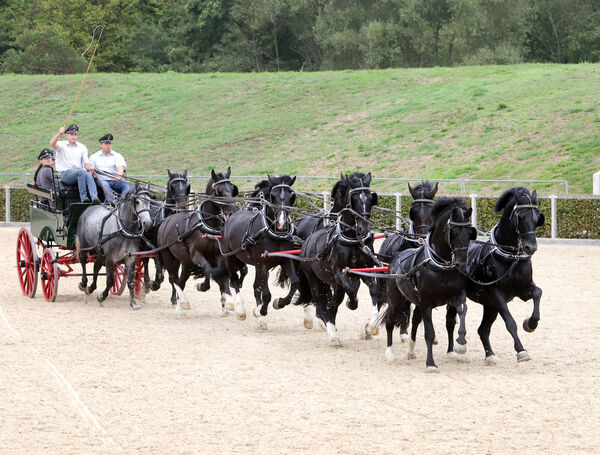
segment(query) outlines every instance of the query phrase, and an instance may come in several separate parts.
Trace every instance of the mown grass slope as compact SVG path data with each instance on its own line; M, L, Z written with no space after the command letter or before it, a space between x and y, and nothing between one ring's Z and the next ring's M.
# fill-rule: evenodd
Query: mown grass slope
M591 193L593 172L600 170L600 65L529 65L302 73L222 74L89 74L70 121L80 124L81 140L92 152L99 149L97 139L109 131L115 135L114 149L125 154L131 173L144 174L189 169L190 173L206 175L211 168L223 169L231 165L234 175L277 173L334 176L356 170L371 171L375 177L510 179L568 179L570 193ZM31 172L35 167L37 154L65 121L83 76L0 76L0 172ZM500 190L508 184L471 185L467 190ZM331 183L303 181L300 186L328 188ZM403 190L405 183L382 185L388 190ZM544 192L563 188L537 185Z

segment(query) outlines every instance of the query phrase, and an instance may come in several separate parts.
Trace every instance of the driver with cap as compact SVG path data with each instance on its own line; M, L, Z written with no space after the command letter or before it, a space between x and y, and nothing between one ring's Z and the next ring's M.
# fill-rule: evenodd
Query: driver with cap
M91 197L92 202L99 203L98 195L96 185L93 177L91 173L95 169L88 159L88 150L86 146L77 141L79 133L79 127L75 124L71 124L67 128L61 127L59 131L50 141L50 146L56 153L56 170L61 173L61 182L68 185L78 184L79 193L82 202L89 202ZM66 135L67 141L57 141L64 132Z
M113 135L109 133L102 136L99 140L101 149L90 157L90 161L96 170L96 175L104 187L107 201L114 203L114 198L113 191L118 193L124 198L130 189L129 185L122 180L126 164L122 155L112 149Z

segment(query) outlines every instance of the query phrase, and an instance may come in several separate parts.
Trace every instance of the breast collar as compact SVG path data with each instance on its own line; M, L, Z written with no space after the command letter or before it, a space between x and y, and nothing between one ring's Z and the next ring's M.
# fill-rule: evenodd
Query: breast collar
M507 252L509 251L504 250L498 245L494 235L495 231L498 227L498 224L496 224L489 233L490 237L490 243L496 244L491 251L492 254L496 254L501 257L512 260L530 260L532 256L525 254L514 254Z
M344 244L349 246L354 245L358 245L363 244L370 240L373 234L370 230L366 236L362 237L356 237L352 238L344 235L341 227L341 223L337 221L336 226L336 235L340 241Z

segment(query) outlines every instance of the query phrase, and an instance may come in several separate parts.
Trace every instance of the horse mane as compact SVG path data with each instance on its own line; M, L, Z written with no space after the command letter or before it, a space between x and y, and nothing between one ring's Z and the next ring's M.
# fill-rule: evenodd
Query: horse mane
M437 184L434 185L432 181L426 180L418 184L414 187L411 188L415 193L419 193L423 195L419 197L422 198L429 199L433 199L437 191Z
M258 197L259 193L261 192L266 196L270 194L273 186L281 184L285 184L291 186L294 182L295 178L293 178L288 175L284 175L282 176L269 176L269 179L261 181L255 185L255 189L251 195L251 197Z
M370 175L360 172L356 172L348 176L341 178L334 186L331 192L331 197L334 202L332 212L336 213L344 207L345 203L345 197L349 187L356 188L362 186L369 186L371 179Z
M429 230L432 232L439 218L448 211L452 211L456 208L460 208L467 211L467 207L464 201L460 198L453 198L443 197L434 203L431 214L432 218L432 224ZM464 221L462 220L456 220L459 221Z
M519 186L521 187L514 187L507 190L499 197L494 207L495 212L500 212L504 210L504 209L517 203L520 197L527 197L531 202L533 204L537 203L536 195L532 195L526 187Z

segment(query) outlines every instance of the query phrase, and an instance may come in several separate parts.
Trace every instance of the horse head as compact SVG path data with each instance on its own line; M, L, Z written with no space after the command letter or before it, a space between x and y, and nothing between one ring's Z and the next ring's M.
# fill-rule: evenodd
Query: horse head
M409 182L408 184L408 188L413 200L410 208L409 215L412 225L412 231L417 234L426 235L432 223L432 219L431 214L434 202L433 198L438 190L438 182L434 186L432 182L428 181L424 181L412 188Z
M139 225L145 230L149 230L153 225L152 216L151 218L150 211L152 202L149 191L138 184L136 184L134 191L129 192L126 197L123 205L124 207L124 217L131 220L136 220Z
M175 204L176 209L187 209L188 197L191 191L191 187L187 178L187 168L183 174L175 173L171 173L169 169L167 169L169 178L167 185L166 203L171 204Z
M498 242L516 246L520 252L521 250L528 255L533 255L537 249L536 228L544 225L545 219L544 214L540 212L537 203L537 194L535 190L531 193L524 187L514 187L504 192L498 199L494 208L496 212L502 212L501 218L496 232L495 237Z
M459 198L447 198L445 197L440 199L434 204L432 212L432 223L429 241L435 252L439 256L461 271L465 271L467 266L467 257L468 247L471 240L475 240L477 236L477 231L472 225L470 219L472 212L472 208L467 208L464 202Z
M227 201L227 200L237 196L239 192L237 185L232 184L229 178L231 174L231 170L229 166L225 172L217 173L212 168L211 173L211 178L208 183L206 189L206 194L209 196L213 196L217 198L223 198L226 200L216 202L218 204L220 215L221 213L226 220L235 210L235 206L232 201Z
M337 189L335 197L339 200L339 194L343 191L344 205L345 209L341 209L343 222L348 225L353 225L357 236L364 237L369 234L370 230L369 221L371 214L372 207L378 203L378 196L376 192L372 192L369 187L371 180L371 173L365 174L357 172L344 177Z
M268 180L263 180L256 185L252 196L256 197L262 195L268 203L266 210L268 218L274 220L275 230L280 231L284 231L288 229L291 222L289 215L289 208L293 206L297 197L291 187L297 178L286 175L280 176L274 176L268 175Z

